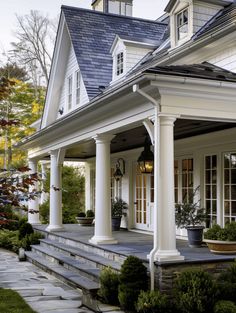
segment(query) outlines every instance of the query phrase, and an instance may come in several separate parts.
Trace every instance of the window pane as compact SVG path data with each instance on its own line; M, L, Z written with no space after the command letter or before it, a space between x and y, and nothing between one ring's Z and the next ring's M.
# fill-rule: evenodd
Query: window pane
M205 159L205 169L210 169L211 167L211 157L209 156L208 155Z
M224 166L225 168L229 168L229 164L230 154L225 154L224 159Z
M232 204L232 209L231 207L232 211L231 214L236 216L236 201L233 201Z
M236 184L236 169L232 169L231 172L231 182L232 184Z
M236 168L236 154L231 154L231 167Z

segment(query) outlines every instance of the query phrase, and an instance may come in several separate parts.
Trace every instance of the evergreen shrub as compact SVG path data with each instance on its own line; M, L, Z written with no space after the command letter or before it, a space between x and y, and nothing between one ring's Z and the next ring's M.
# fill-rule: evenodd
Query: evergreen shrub
M218 298L224 300L228 300L232 301L236 303L236 263L235 263L232 265L226 270L220 274L217 280L218 294Z
M119 274L117 273L109 267L104 269L103 269L100 275L100 288L98 294L101 298L104 303L112 304L113 305L119 305L118 294L119 278Z
M30 234L34 233L34 231L32 225L27 222L24 222L24 224L23 222L19 228L19 236L18 234L19 240L23 239L26 235L30 235Z
M167 296L163 294L161 294L159 290L154 290L156 291L142 291L139 295L136 307L137 312L144 313L166 313L170 312L170 305Z
M236 313L236 306L232 301L228 301L222 300L220 301L219 301L215 304L214 309L214 313Z
M148 279L147 270L140 259L134 256L128 256L122 265L121 270L120 278L120 282L118 296L119 301L122 309L126 311L134 311L137 300L141 290L146 291L148 287Z
M209 273L202 271L204 270L190 269L192 270L187 270L181 273L175 282L175 305L178 310L182 313L201 313L205 312L209 313L212 312L216 296L216 285Z

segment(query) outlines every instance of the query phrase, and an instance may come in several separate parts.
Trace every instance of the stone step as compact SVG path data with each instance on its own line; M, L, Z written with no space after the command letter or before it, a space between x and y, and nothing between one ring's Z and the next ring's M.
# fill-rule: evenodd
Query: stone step
M53 275L64 282L75 288L77 288L82 289L85 293L88 292L95 295L97 291L99 288L99 284L96 282L70 270L54 262L51 262L42 256L41 256L35 252L31 251L26 251L25 253L28 261L29 261L34 264L40 268Z
M105 245L104 247L101 245L95 245L90 243L86 240L82 239L68 237L66 233L60 232L56 233L52 232L48 232L44 230L39 227L37 228L35 225L34 229L39 232L46 236L44 237L54 242L58 242L64 244L73 248L77 248L83 250L87 252L90 252L96 255L102 256L110 261L114 261L120 263L120 265L122 265L127 256L123 254L118 251L113 251L109 249L109 245Z
M32 252L34 252L43 257L47 259L48 261L56 263L66 268L82 275L94 281L100 282L99 281L99 279L100 269L87 263L84 261L81 262L80 260L76 259L72 256L69 256L48 247L49 246L36 245L32 245L31 248L32 248Z
M92 252L86 251L82 249L75 247L70 246L66 244L54 240L46 239L41 239L40 242L40 246L43 247L49 248L56 251L60 252L68 256L72 257L80 262L89 264L93 267L95 267L99 269L101 269L105 268L109 266L110 267L116 271L120 271L121 265L120 263L111 259L109 259L100 255L98 255Z

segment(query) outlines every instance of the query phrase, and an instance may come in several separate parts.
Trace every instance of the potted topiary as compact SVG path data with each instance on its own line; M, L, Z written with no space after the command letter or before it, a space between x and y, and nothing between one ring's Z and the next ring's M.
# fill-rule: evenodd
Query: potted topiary
M205 231L204 238L204 242L206 242L208 246L208 247L212 253L221 254L236 254L236 222L232 222L227 224L224 228L216 224L206 232Z
M188 238L188 242L190 247L201 247L202 244L203 230L205 228L204 224L207 220L208 216L205 209L200 207L200 200L194 203L195 196L199 190L198 186L192 193L189 197L189 201L184 200L182 203L177 203L175 207L175 215L177 228L178 227L187 229Z
M85 214L85 212L81 212L79 213L77 218L76 218L79 225L84 226L91 226L93 224L94 216L94 212L91 210L87 210Z
M127 207L127 203L121 199L117 197L113 200L112 201L111 207L112 225L112 230L115 231L120 230L120 226L121 220L122 215L126 214Z

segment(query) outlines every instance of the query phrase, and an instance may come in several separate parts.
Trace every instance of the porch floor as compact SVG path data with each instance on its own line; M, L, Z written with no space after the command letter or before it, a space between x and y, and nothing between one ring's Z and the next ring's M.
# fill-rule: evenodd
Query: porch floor
M153 245L153 238L152 234L141 233L134 231L121 230L113 232L113 237L118 240L118 244L100 245L105 250L127 256L130 255L134 255L147 262L147 256L152 249ZM211 262L236 260L236 255L220 255L212 254L204 244L201 248L189 248L187 241L177 239L177 248L181 254L185 257L185 261L178 261L178 263L206 263ZM72 239L78 241L91 245L88 241L94 234L94 227L84 227L77 224L65 224L64 227L64 231L56 232L57 235L68 239ZM45 231L46 225L38 225L33 228L40 230Z

